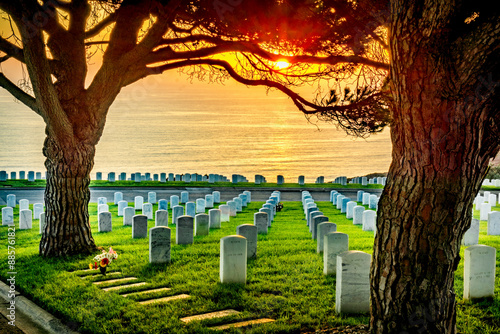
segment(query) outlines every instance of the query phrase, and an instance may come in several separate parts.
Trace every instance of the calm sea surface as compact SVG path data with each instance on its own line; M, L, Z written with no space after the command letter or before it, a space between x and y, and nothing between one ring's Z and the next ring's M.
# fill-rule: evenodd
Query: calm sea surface
M389 168L391 145L388 130L367 139L354 139L330 124L318 123L319 129L307 121L289 99L277 93L265 94L263 90L209 85L190 85L183 82L173 88L134 86L124 89L109 111L103 136L98 144L93 173L99 172L204 173L219 173L229 177L233 174L243 174L252 182L254 174L262 174L271 182L275 182L278 174L285 175L285 181L296 182L298 175L306 175L306 182L313 182L317 176L325 176L327 182L338 176L356 176L374 172L385 172ZM27 170L44 171L42 148L44 137L44 125L40 117L14 99L4 90L0 88L0 170L12 171Z

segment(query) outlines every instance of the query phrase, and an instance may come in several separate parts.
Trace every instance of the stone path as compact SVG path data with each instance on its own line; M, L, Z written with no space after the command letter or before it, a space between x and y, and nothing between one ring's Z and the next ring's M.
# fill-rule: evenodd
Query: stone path
M121 293L120 290L145 286L147 287L148 283L139 281L138 277L126 277L118 278L110 277L112 278L91 282L95 285L101 288L101 290L108 292L116 292L125 298L132 296L146 296L150 294L161 292L167 292L172 289L168 287L156 287L138 291ZM186 324L195 321L202 321L208 319L222 318L241 315L241 312L233 309L229 309L219 311L194 315L179 319ZM239 328L272 322L276 320L267 318L261 318L227 323L222 325L207 327L214 330L224 330L232 327ZM142 305L147 305L161 303L167 303L171 301L185 299L191 296L187 294L181 294L170 296L161 296L137 302ZM73 272L82 279L91 279L101 276L100 271L87 269ZM106 277L121 275L121 271L107 272ZM103 287L100 285L106 285Z

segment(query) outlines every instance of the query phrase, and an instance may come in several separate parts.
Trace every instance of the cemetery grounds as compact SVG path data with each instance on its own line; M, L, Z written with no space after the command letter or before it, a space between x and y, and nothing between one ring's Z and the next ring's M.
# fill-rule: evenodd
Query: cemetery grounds
M309 332L338 326L368 324L368 315L339 315L335 313L335 277L323 275L323 255L316 253L316 240L312 240L300 202L284 202L284 209L277 214L267 235L258 234L257 258L248 260L246 284L220 284L219 279L220 238L236 234L237 225L253 223L253 216L265 202L253 201L228 222L223 222L220 229L211 229L208 236L194 236L194 245L175 245L175 226L171 222L172 213L169 207L169 227L172 231L171 263L167 264L149 264L149 239L131 239L131 226L123 226L123 218L117 215L117 206L111 201L108 206L112 216L112 232L99 233L97 229L97 203L89 203L90 222L94 239L97 245L107 249L111 246L118 254L118 259L112 262L105 276L98 274L99 270L86 270L95 255L58 258L43 258L37 255L40 239L38 220L34 219L31 230L18 230L18 207L14 208L15 242L16 289L40 306L60 319L71 328L82 333L218 333L215 327L249 320L270 319L274 321L248 327L224 329L224 333L294 333ZM488 236L486 222L481 220L479 243L497 248L495 291L495 298L473 302L463 302L463 259L465 246L461 250L461 261L455 276L455 290L457 297L457 325L459 333L500 333L500 236ZM362 230L329 202L316 202L319 210L337 225L337 231L349 234L349 249L372 253L374 232ZM185 322L185 317L230 309L223 317ZM2 225L0 232L2 254L7 255L8 227ZM0 267L0 279L6 283L8 269L7 256L2 256ZM168 301L148 304L143 302L166 297ZM129 278L112 283L103 281L111 279ZM155 226L154 219L148 221L148 229ZM474 211L474 218L479 218L479 211ZM129 287L105 290L124 285ZM281 185L269 190L279 190ZM500 211L499 205L492 210Z

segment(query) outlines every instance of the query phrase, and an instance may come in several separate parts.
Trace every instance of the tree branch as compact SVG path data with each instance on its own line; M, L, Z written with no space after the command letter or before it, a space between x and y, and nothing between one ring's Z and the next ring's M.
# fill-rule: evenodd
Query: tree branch
M81 35L85 36L85 29L87 20L91 12L91 8L87 0L73 0L70 6L69 6L71 18L69 24L69 32L76 36L80 36Z
M70 11L71 5L71 3L70 2L66 2L59 0L43 0L44 5L45 4L50 2L51 4L57 8L67 11Z
M164 45L170 45L187 43L192 42L204 42L216 45L189 51L174 52L170 47L160 49L152 53L151 57L146 57L145 61L149 64L172 60L197 58L206 57L228 52L248 52L259 56L270 61L277 61L283 59L290 63L304 63L330 65L336 65L342 63L350 63L370 66L378 69L389 70L389 65L385 63L354 55L346 56L334 55L323 57L305 55L293 56L284 56L266 51L254 44L247 42L240 42L226 41L215 37L200 35L193 35L174 39L166 40Z
M330 105L322 106L308 101L287 87L280 83L265 78L261 79L247 79L238 74L227 61L212 59L196 59L194 60L187 60L171 63L156 67L149 68L143 75L159 74L165 71L186 66L201 65L205 65L221 67L235 80L243 84L251 86L265 86L277 89L289 96L298 108L305 114L328 113L345 113L353 109L370 106L374 99L381 97L384 94L380 93L373 94L368 98L347 105L335 106Z
M38 106L35 98L25 92L16 85L9 80L4 74L0 72L0 86L7 90L11 94L18 100L31 109L43 118L45 118Z
M98 35L101 31L111 24L115 22L117 16L116 12L113 12L113 13L109 15L93 27L87 31L85 33L85 39L91 38Z
M5 39L0 37L0 50L9 56L16 59L17 60L24 63L25 62L24 57L23 49L10 42Z

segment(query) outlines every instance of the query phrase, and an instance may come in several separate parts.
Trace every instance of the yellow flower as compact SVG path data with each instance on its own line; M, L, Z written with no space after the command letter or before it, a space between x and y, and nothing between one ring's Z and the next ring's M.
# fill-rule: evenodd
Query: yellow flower
M110 262L108 258L103 258L100 262L100 266L102 267L106 267L109 263Z

